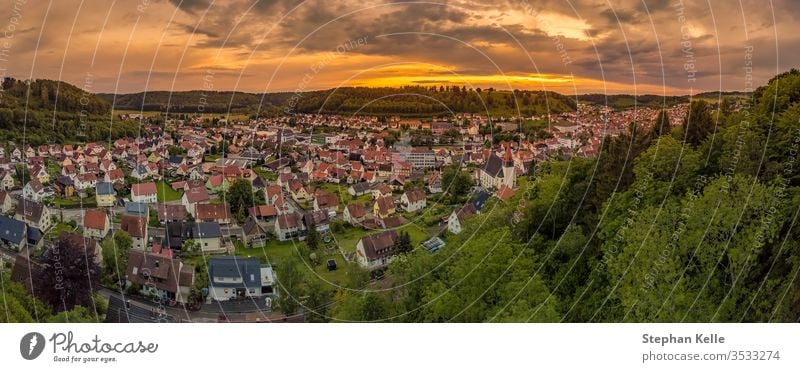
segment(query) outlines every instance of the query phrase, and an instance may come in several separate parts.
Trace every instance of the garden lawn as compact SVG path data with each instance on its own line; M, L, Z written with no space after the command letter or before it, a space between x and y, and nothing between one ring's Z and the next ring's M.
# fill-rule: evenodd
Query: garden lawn
M312 265L308 257L300 257L299 253L301 249L305 250L305 243L298 241L290 241L282 242L272 238L265 246L261 247L248 248L241 242L235 239L234 243L236 250L235 254L244 257L253 257L258 258L261 262L271 264L276 271L278 276L280 275L279 269L281 262L294 256L300 260L300 269L307 277L320 278L327 282L339 284L346 283L348 272L344 257L337 251L326 252L323 248L315 252L320 256L319 265ZM326 265L328 259L335 259L338 269L333 271L328 271Z
M156 183L157 194L157 198L158 202L166 202L179 200L182 196L182 192L172 189L171 186L164 181L161 180Z
M94 208L97 206L96 202L96 198L93 196L82 199L76 196L65 198L57 196L53 198L53 203L56 208L65 209L88 208Z
M366 230L359 227L349 227L343 232L337 233L333 233L335 240L344 252L348 253L356 251L356 246L358 242L362 237L384 231L382 230ZM428 233L420 227L415 224L410 223L398 229L398 231L408 232L414 247L431 237Z

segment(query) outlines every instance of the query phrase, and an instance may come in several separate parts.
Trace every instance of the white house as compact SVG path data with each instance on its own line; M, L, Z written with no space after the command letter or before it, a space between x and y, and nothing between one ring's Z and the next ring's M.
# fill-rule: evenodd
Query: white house
M185 192L181 199L182 203L186 208L187 212L194 218L197 204L202 203L207 203L210 199L209 195L205 187L195 187L190 189Z
M152 182L147 183L141 183L132 185L131 190L131 200L135 202L146 203L157 203L157 195L156 184Z
M401 196L401 202L403 209L407 212L415 212L424 209L426 206L426 195L424 191L420 189L413 190L407 191Z
M452 212L448 219L448 231L454 234L459 234L463 229L463 225L465 220L471 216L475 215L477 212L473 204L471 203L467 203L460 208Z
M397 233L393 230L389 230L362 237L357 244L357 261L359 265L369 270L375 270L383 268L387 266L395 256L394 245L397 238Z
M208 264L209 286L209 294L215 301L222 301L275 295L275 275L271 266L261 264L258 259L233 256L216 256L209 259Z
M275 220L274 230L278 240L283 241L289 240L296 237L302 239L305 235L305 229L302 221L299 215L292 213L291 214L279 215Z
M110 229L110 222L108 216L105 211L98 209L89 209L84 212L83 227L84 236L99 239L103 239L108 233Z
M23 187L23 198L34 201L39 202L44 199L45 195L44 187L38 179L34 178Z

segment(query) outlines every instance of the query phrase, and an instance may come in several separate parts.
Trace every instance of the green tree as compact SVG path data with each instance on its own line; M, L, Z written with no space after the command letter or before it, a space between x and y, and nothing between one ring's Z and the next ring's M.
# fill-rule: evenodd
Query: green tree
M657 116L655 121L653 125L653 133L655 137L659 137L666 134L670 134L671 130L671 126L668 114L666 110L662 109Z
M403 253L407 253L412 252L413 248L411 240L409 233L402 231L401 230L398 234L393 248L395 252L403 254Z
M452 205L461 201L468 192L472 184L472 180L468 172L461 171L459 164L456 164L445 169L442 175L443 187L450 196Z
M310 251L316 251L319 247L320 242L320 238L319 234L316 230L316 226L310 226L308 229L308 233L305 240L306 245Z
M303 274L298 268L298 263L296 258L287 258L280 263L276 274L279 287L279 293L277 303L278 307L283 314L288 315L294 314L298 311L300 304L300 300L304 295L303 286Z
M252 184L248 181L243 179L239 179L231 186L227 193L227 201L230 207L231 213L238 221L243 221L247 213L247 208L254 206L254 194Z
M696 100L691 103L687 115L684 119L682 126L686 142L695 146L700 145L715 129L715 123L708 105L705 100Z

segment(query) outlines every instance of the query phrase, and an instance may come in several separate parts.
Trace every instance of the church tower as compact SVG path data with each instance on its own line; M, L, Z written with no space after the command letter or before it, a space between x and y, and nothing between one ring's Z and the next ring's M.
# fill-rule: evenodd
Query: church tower
M514 163L510 147L510 144L507 144L505 153L503 159L503 174L504 178L502 182L505 185L510 188L514 188L516 185L516 175Z

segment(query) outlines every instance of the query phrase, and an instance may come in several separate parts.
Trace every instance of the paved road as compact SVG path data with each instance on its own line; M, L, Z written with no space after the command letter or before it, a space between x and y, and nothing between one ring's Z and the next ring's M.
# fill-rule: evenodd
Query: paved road
M160 307L156 304L139 296L133 296L125 294L124 296L126 300L130 300L132 304L147 309L155 308L157 309L162 308L169 315L173 317L178 321L205 322L218 322L221 315L228 315L255 314L264 315L265 318L270 318L280 314L271 313L266 307L264 299L244 300L218 302L214 302L202 305L201 309L197 311L191 311L181 305ZM113 295L122 296L118 291L103 287L98 292L103 298L108 299Z

